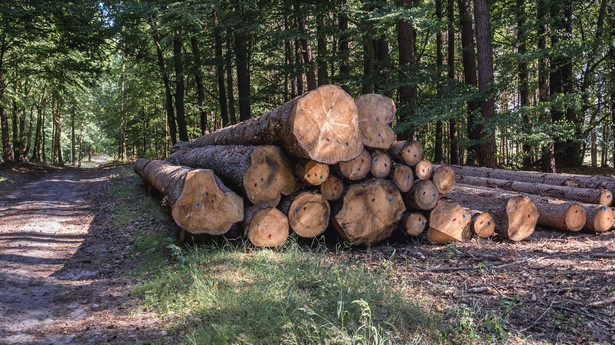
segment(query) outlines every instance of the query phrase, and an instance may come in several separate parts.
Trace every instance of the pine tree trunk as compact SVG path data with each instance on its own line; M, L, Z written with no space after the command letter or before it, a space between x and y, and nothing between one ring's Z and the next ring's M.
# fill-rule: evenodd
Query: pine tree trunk
M392 90L390 90L387 84L390 82L390 69L389 46L389 40L386 34L382 34L378 40L377 45L377 58L378 62L377 67L379 80L381 81L375 91L375 92L380 93L388 97L392 97Z
M9 129L8 118L8 114L6 109L4 105L5 103L5 78L2 69L0 69L0 125L2 140L2 158L4 162L13 162L14 160L13 154L10 142ZM5 50L5 41L3 36L1 51L3 58ZM3 63L3 59L0 59L0 64Z
M448 68L448 72L447 76L452 80L455 80L455 38L454 15L454 0L447 0L448 33L448 48L447 46L448 56L447 60ZM457 123L456 119L452 118L449 121L449 143L450 164L460 164L459 153L459 149L457 143Z
M237 123L235 112L235 104L233 84L232 61L232 54L231 35L231 31L227 32L226 49L226 64L225 62L226 70L227 83L228 105L228 113L230 121L233 125Z
M518 64L519 91L520 103L521 107L526 107L530 105L529 92L530 94L528 75L528 65L525 56L527 53L526 36L527 36L525 27L526 23L525 4L525 0L516 0L517 14L517 40L519 41L518 52L522 57ZM531 155L532 151L530 145L524 142L523 147L524 158L523 159L523 166L528 166L532 163L532 159ZM531 133L531 123L529 115L523 115L523 121L527 131Z
M438 120L436 123L435 135L434 154L434 162L442 162L443 158L443 137L442 121ZM443 45L442 31L438 30L436 33L436 66L439 72L443 65L442 45ZM435 0L436 12L436 17L438 21L442 21L442 0ZM438 87L438 93L441 93L440 87Z
M548 44L548 13L546 0L537 0L537 22L539 23L538 30L538 50L547 56L546 52ZM543 103L549 102L551 92L549 72L549 57L545 57L538 60L539 98L539 102L545 104ZM543 150L542 155L542 171L552 173L556 173L555 154L555 147L553 142L549 142ZM551 112L547 111L541 117L542 121L551 122L552 118Z
M327 44L326 35L324 29L324 23L323 16L320 11L317 15L317 33L318 37L317 42L317 48L318 56L317 60L318 72L318 86L325 85L329 83L327 66Z
M307 67L306 79L307 81L307 91L315 90L317 86L316 79L316 75L314 67L312 49L312 44L310 39L301 38L301 42L303 62ZM303 16L299 15L297 18L297 23L299 28L299 32L304 36L309 35L305 20ZM301 4L300 0L295 2L296 11L301 13Z
M407 72L415 63L415 35L413 25L401 19L398 23L399 61L399 77L404 84L409 84ZM414 116L412 108L416 98L416 85L407 85L399 88L399 99L403 108L406 108L404 114L400 114L399 123L406 123L412 121ZM415 129L411 129L399 134L400 139L416 139L417 134ZM402 0L401 4L404 8L409 9L413 7L413 0Z
M205 134L207 131L207 115L205 99L205 92L203 78L203 74L201 68L201 62L200 51L197 38L196 36L191 36L191 45L193 57L194 68L197 98L197 104L199 111L199 115L201 134ZM224 69L222 57L222 46L219 29L215 28L214 33L216 61L216 72L218 83L220 110L221 118L228 123L228 114L226 102L226 95L224 85Z
M156 23L153 19L150 19L150 24L153 39L156 46L157 57L157 61L162 77L163 83L165 90L165 108L167 115L167 122L169 129L171 140L171 144L174 145L177 141L177 130L171 88L169 77L166 69L162 47L160 41L160 39L155 27Z
M184 97L185 91L185 80L183 72L182 43L181 34L179 30L175 30L173 42L173 51L176 85L175 103L176 109L176 115L179 135L179 139L183 141L188 141L187 127L185 115Z
M235 53L237 69L237 80L239 103L240 121L245 121L251 118L250 99L250 80L248 54L247 39L248 41L247 34L242 30L235 32Z
M338 19L338 24L340 33L339 36L339 58L340 62L339 67L339 78L341 82L343 89L347 92L349 92L348 81L350 77L349 54L349 44L348 23L348 16L344 11L340 11ZM346 0L341 0L341 6L344 7L346 6Z

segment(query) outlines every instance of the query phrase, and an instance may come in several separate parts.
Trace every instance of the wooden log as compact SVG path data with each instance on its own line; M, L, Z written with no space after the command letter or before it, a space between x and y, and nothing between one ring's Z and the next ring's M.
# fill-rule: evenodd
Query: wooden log
M422 213L407 211L405 211L402 216L401 220L399 222L398 227L402 233L411 236L418 236L422 233L426 227L427 219Z
M604 232L609 230L613 227L615 219L615 213L612 208L606 206L600 205L585 205L585 209L587 217L587 221L583 229L583 230L593 232Z
M410 191L404 195L404 200L407 208L418 210L430 210L437 206L439 198L439 192L431 180L424 179L422 180L418 180L414 182Z
M478 210L468 209L468 213L471 215L472 219L471 218L470 228L475 235L482 238L487 238L493 235L495 231L495 222L492 215L487 212L483 212Z
M234 125L203 136L190 142L190 147L201 147L211 145L256 145L277 144L281 146L292 155L313 160L321 163L332 164L349 160L357 156L363 148L363 143L358 124L357 108L352 97L339 87L332 85L323 85L314 90L308 92L259 117L253 118Z
M596 189L560 186L536 183L522 182L507 180L480 177L465 175L457 175L457 182L463 184L502 189L507 190L551 197L565 200L576 201L583 203L606 205L610 205L612 198L612 193L605 189Z
M278 209L268 205L260 204L251 206L245 210L245 218L242 223L247 239L254 245L260 247L275 247L281 245L287 240L289 233L289 224L287 216Z
M393 142L389 148L389 154L395 159L409 166L413 167L419 162L423 159L424 150L423 146L420 142L416 141L409 140L407 141L397 141Z
M536 172L483 168L453 165L453 167L458 175L484 177L489 178L522 182L545 184L557 186L562 186L595 189L605 189L610 193L600 197L609 199L600 203L609 206L605 203L614 198L610 192L615 191L615 178L604 176L594 176L580 175L557 173L558 174Z
M295 170L297 174L302 180L311 185L318 186L325 182L329 176L330 170L329 165L310 160L299 160L295 165Z
M329 223L331 211L329 203L320 193L312 191L301 191L285 198L281 202L279 207L281 211L287 215L290 227L298 236L306 238L313 238L323 233L326 229Z
M332 223L343 239L355 245L361 245L370 246L389 237L397 225L405 208L400 192L391 181L380 179L369 179L362 182L348 186L341 200L336 203L334 207Z
M456 184L456 175L454 170L451 166L447 165L434 165L433 168L435 171L432 177L432 181L438 190L441 195L446 194L452 191Z
M404 164L394 163L393 168L390 174L390 178L403 194L409 192L413 184L414 180L414 175L412 169L408 166Z
M381 151L376 151L372 152L371 159L371 163L370 172L373 177L380 178L385 178L389 176L392 166L392 162L391 157L387 154Z
M280 202L281 194L288 195L295 191L296 185L291 163L277 146L250 146L230 145L228 146L207 146L176 152L165 160L174 164L200 168L212 169L228 186L246 196L252 204L266 204L274 207Z
M359 128L363 138L363 142L366 147L387 150L396 138L395 134L389 125L395 118L396 113L394 101L390 98L386 96L377 94L364 94L355 99L355 103L357 107Z
M342 196L344 191L344 184L342 179L334 175L329 175L329 177L320 187L320 193L326 200L331 201L339 200Z
M502 236L514 241L520 241L530 236L534 231L539 217L539 213L535 203L528 196L512 193L500 192L502 191L462 185L458 184L453 192L446 194L446 198L457 202L467 208L475 209L490 213L495 221L495 231Z
M217 177L212 170L204 169L191 169L186 167L178 166L162 161L151 161L141 158L135 163L134 168L138 175L142 177L145 183L152 186L161 192L167 199L172 212L172 217L179 227L192 234L222 235L228 232L234 224L242 220L244 216L243 209L243 199L224 185Z
M337 170L340 175L349 180L353 181L360 180L366 178L370 170L371 166L371 155L368 151L364 149L359 155L352 159L348 161L340 162L337 166Z
M440 200L437 205L430 214L428 230L426 235L428 240L433 243L443 244L458 241L466 240L471 238L470 222L471 218L470 214L457 203L450 200Z
M418 162L414 168L415 175L417 179L427 179L431 177L432 175L433 169L433 165L428 159L424 158L419 162Z

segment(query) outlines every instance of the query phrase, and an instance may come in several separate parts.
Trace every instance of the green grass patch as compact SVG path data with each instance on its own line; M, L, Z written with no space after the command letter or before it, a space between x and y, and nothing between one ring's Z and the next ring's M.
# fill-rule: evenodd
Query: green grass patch
M152 222L165 223L167 218L158 202L154 199L146 194L140 178L134 173L130 167L121 166L115 169L108 177L111 182L115 184L112 190L112 194L119 202L113 208L114 212L111 219L119 225L126 225L134 222L138 219L148 221L141 224L142 230L146 230L147 223Z
M0 182L10 182L10 181L7 177L0 175Z

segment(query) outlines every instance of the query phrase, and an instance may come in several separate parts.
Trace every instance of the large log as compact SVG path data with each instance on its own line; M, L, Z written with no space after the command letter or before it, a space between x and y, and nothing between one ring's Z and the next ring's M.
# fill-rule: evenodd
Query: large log
M154 187L166 197L171 208L173 218L179 227L193 234L221 235L227 233L233 224L242 220L244 216L243 209L243 199L224 185L217 177L212 170L204 169L192 169L185 167L177 166L161 161L152 161L142 158L134 164L134 171L142 177L145 183Z
M429 220L429 224L427 232L427 238L430 242L442 244L458 241L466 240L471 238L470 224L471 218L470 214L457 203L450 200L440 200L437 205L430 214Z
M493 235L495 231L495 223L493 218L490 213L477 210L469 209L466 211L472 216L470 227L473 233L477 236L483 238L487 238Z
M288 216L288 220L291 228L298 236L306 238L313 238L323 233L326 229L329 223L331 211L328 201L324 199L320 193L312 191L301 191L283 199L279 205L280 210Z
M355 103L357 107L359 128L362 135L364 145L370 148L382 149L387 150L395 140L395 134L389 125L395 118L395 105L392 99L386 96L377 94L363 94L356 99Z
M452 191L456 184L456 175L454 170L451 166L447 165L434 165L433 168L435 170L432 176L432 181L437 188L441 195L446 194Z
M412 169L408 166L404 164L394 163L393 168L390 174L390 178L399 189L402 193L406 193L410 191L412 187L414 180L414 175Z
M334 207L332 223L342 238L355 245L363 245L370 246L387 238L391 235L401 217L405 207L400 193L396 186L389 181L381 179L369 179L362 182L348 186L341 200L336 203Z
M245 210L245 218L242 223L247 239L254 245L260 247L275 247L281 245L287 240L289 233L289 224L287 216L282 213L279 209L266 205L261 204L251 206Z
M424 151L423 145L417 141L410 140L406 141L397 141L393 142L389 148L389 153L394 159L407 165L413 167L419 162L423 159L423 155Z
M321 194L326 200L331 201L339 200L342 196L344 191L344 184L341 178L334 175L329 175L329 177L324 183L320 185L320 190Z
M398 227L401 232L407 235L412 236L418 236L423 232L426 227L427 219L422 213L407 211L405 211L402 216L401 220L399 222Z
M165 159L174 164L200 168L212 169L230 188L244 194L252 204L266 204L272 206L277 206L282 195L290 195L295 189L296 185L291 164L279 148L275 146L251 146L232 145L228 146L209 146L190 149L177 152Z
M509 193L503 193L498 190L493 190L476 187L460 185L458 184L454 190L446 195L445 198L455 201L465 207L490 213L495 221L495 231L503 237L516 241L522 240L530 236L534 231L539 217L539 213L535 203L529 197L517 194Z
M326 181L329 175L330 171L329 165L310 160L299 160L295 166L295 170L297 174L302 180L311 185L317 186L320 185Z
M558 174L535 172L484 168L452 165L458 175L465 175L523 182L546 184L550 185L574 187L580 188L601 189L605 189L609 191L615 191L615 178L604 176L594 176L580 175L557 173ZM608 197L608 195L605 197L612 200L614 196Z
M602 232L610 230L613 227L615 219L615 212L609 207L601 205L593 205L585 204L585 208L587 216L587 221L583 230L587 231L596 232Z
M583 203L606 205L607 206L611 204L612 197L612 193L605 189L596 189L561 186L537 183L523 182L516 181L465 175L457 175L457 182L463 184L502 189L507 190L551 197L565 200L576 201Z
M360 180L366 178L370 170L371 164L371 155L368 151L364 149L359 155L354 158L350 160L341 162L336 166L338 173L345 178L352 181Z
M380 178L385 178L389 176L392 166L392 162L391 157L387 154L383 152L379 151L374 151L371 157L372 161L371 163L370 172L373 177Z
M352 97L339 87L332 85L323 85L292 100L273 110L262 115L203 136L190 142L190 147L201 147L211 145L255 145L278 144L294 156L310 159L321 163L332 164L349 160L357 156L363 148L363 143L358 124L357 108Z
M404 200L406 205L409 209L422 210L430 210L437 206L439 198L439 192L431 180L425 179L414 181L410 191L404 195Z

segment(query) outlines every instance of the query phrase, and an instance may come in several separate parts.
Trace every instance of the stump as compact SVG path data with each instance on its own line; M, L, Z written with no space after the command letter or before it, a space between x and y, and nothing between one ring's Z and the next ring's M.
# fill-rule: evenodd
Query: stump
M290 227L298 236L306 238L312 238L322 234L326 229L329 223L331 211L328 201L319 193L311 191L302 191L285 198L280 204L280 210L288 216Z
M393 168L390 174L390 178L403 194L409 192L414 182L414 178L412 168L404 164L393 163Z
M320 190L321 194L325 199L329 201L333 201L337 200L341 198L344 191L344 184L341 178L334 175L329 175L329 178L320 186Z
M433 169L435 170L432 176L432 181L438 190L441 195L446 194L452 191L456 184L456 175L454 170L451 166L447 165L434 165Z
M433 243L444 244L457 241L466 240L471 238L470 223L471 218L470 214L457 203L450 200L440 200L429 216L429 224L427 232L427 239Z
M424 231L427 222L427 218L423 214L409 211L405 211L402 216L401 220L399 222L398 227L402 233L406 235L413 236L419 236Z
M363 142L366 147L385 150L389 148L391 144L395 141L395 134L389 125L395 118L395 105L392 99L386 96L377 94L363 94L356 99L355 103L357 107L359 128L363 138Z
M379 151L374 151L372 154L372 160L370 170L371 176L378 178L384 178L388 177L391 171L392 165L392 161L389 155L383 152Z
M367 150L363 150L358 156L348 161L340 162L337 166L337 171L345 178L352 181L360 180L366 178L370 170L371 164L371 154Z
M289 224L287 216L282 213L279 209L266 205L253 205L245 210L245 218L242 224L247 238L254 245L260 247L275 247L281 245L287 240L289 233Z
M419 179L427 179L431 177L433 171L433 167L432 163L428 160L424 158L419 162L418 162L414 168L416 178Z
M439 192L431 180L424 179L422 180L418 180L414 182L410 191L404 195L404 200L407 208L418 210L430 210L437 206L439 198Z
M397 141L393 142L389 148L389 153L392 157L401 162L409 166L413 167L423 159L423 155L424 149L422 144L417 141L410 141Z
M327 164L319 163L315 161L307 160L301 160L295 164L295 170L302 180L311 185L317 186L320 185L326 181L328 177L330 172L330 168Z

